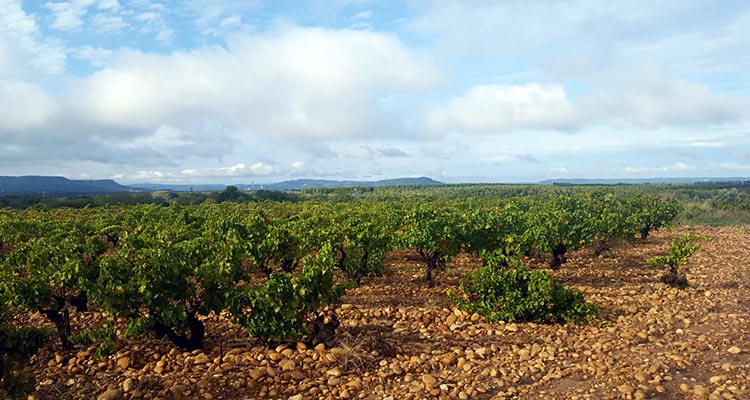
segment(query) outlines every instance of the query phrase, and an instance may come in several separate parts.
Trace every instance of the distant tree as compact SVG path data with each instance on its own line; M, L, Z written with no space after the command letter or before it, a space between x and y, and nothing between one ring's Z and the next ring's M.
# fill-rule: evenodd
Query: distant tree
M216 202L220 203L225 202L245 202L249 201L249 196L239 190L236 186L231 185L227 186L225 190L216 194L214 198Z

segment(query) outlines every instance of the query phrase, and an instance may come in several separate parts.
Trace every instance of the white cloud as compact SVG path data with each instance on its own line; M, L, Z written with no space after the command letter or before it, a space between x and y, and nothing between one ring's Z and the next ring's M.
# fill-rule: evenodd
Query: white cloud
M89 1L84 4L76 2L50 2L45 4L46 8L50 10L54 16L54 21L50 26L55 29L63 31L68 31L76 29L83 25L83 18L87 11L87 7L94 1Z
M152 150L161 151L168 150L192 144L194 143L186 138L186 133L177 128L166 125L160 125L152 134L136 137L129 140L115 143L114 147L125 149L133 149L146 148Z
M97 32L101 34L113 34L118 33L129 27L129 25L122 17L118 16L102 14L95 14L90 19L91 27Z
M555 129L564 130L571 126L575 119L573 107L568 100L564 89L558 85L544 85L532 83L524 85L480 85L470 88L466 94L452 99L448 104L428 110L426 118L431 128L438 131L447 131L493 133L502 133L522 129Z
M141 170L130 176L129 175L130 180L140 181L155 180L159 181L165 178L168 178L174 175L173 174L167 173L161 171L155 170ZM127 179L123 174L121 177Z
M109 10L116 11L120 9L121 7L118 0L99 0L98 5L97 3L97 8L101 10Z
M227 177L258 177L271 175L277 171L271 166L260 162L250 165L249 167L243 163L238 163L228 167L224 167L208 169L204 168L197 168L185 169L181 171L182 175L190 177L212 178Z
M50 26L55 29L62 31L70 31L75 30L81 27L85 24L84 20L90 7L106 12L115 12L121 9L118 0L71 0L73 1L53 2L46 2L45 7L53 14L54 20ZM121 25L125 23L121 18L117 22L118 17L113 15L97 13L92 18L92 22L101 28L104 21L110 24ZM106 32L111 32L114 28L105 29Z
M15 81L5 81L0 78L0 134L8 132L21 132L38 128L49 122L58 112L57 103L39 85Z
M14 32L20 35L24 35L26 36L36 34L38 31L38 27L35 20L23 10L20 0L0 0L0 30L8 32Z
M738 99L712 92L705 84L693 83L667 74L661 68L654 66L639 66L641 67L623 69L612 74L608 74L600 85L601 89L588 95L581 106L582 113L588 121L613 120L623 121L643 127L702 125L711 125L737 121L750 117L750 113L747 107L750 103L745 99Z
M145 10L140 12L133 16L133 19L139 23L134 25L140 26L139 32L143 34L153 34L156 42L164 46L171 44L175 36L175 32L164 17L165 7L159 4L147 4L142 6Z
M750 174L750 164L744 164L732 162L728 162L724 163L713 164L721 171L728 173L746 174Z
M189 13L193 15L193 22L200 32L205 35L212 35L221 36L234 29L241 26L240 14L251 11L260 7L262 2L249 0L213 0L209 2L201 0L188 0L184 6Z
M128 129L152 129L161 124L180 123L211 120L239 132L288 137L334 137L371 135L392 127L394 116L388 115L379 102L380 95L416 92L433 87L441 78L434 66L421 60L393 36L367 32L290 27L283 27L275 34L235 37L227 48L214 47L165 55L156 55L130 51L122 53L110 68L95 73L81 81L69 102L80 107L79 112L103 126Z
M362 11L357 13L352 17L355 19L369 19L372 17L373 13L372 11Z
M89 46L82 46L72 51L72 52L75 57L86 61L94 67L99 68L107 66L113 54L113 50L102 48L96 48Z
M33 16L28 14L23 10L20 0L0 0L0 57L0 76L6 76L25 77L38 72L53 74L61 72L65 64L65 56L64 47L59 39L41 37L41 32Z
M630 173L646 173L677 172L681 172L697 170L695 166L690 165L680 162L667 166L659 167L635 167L629 166L624 169L625 172Z
M710 148L721 148L726 147L726 144L721 142L694 142L689 145L693 147Z

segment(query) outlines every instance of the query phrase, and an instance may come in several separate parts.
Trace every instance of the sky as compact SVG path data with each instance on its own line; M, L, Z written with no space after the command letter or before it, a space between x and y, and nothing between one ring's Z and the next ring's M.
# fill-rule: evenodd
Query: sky
M210 0L80 0L60 1L0 0L0 175L60 175L75 179L114 179L122 183L264 183L300 178L373 180L421 175L446 182L528 182L558 178L750 177L750 3L745 0L542 0L378 1L356 0Z

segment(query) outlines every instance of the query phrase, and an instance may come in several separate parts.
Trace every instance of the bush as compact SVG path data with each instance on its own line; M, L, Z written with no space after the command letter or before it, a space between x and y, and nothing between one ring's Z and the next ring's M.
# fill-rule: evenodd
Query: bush
M449 292L449 295L459 308L472 313L476 312L485 317L489 322L504 321L546 323L568 322L577 323L587 323L595 318L597 311L596 306L585 301L581 291L567 288L557 282L545 271L529 271L527 267L515 259L508 259L502 256L492 255L486 259L487 265L473 274L468 275L469 283L463 282L459 284L464 296ZM514 268L502 268L505 263L516 266Z
M669 271L661 277L663 282L676 287L683 288L688 286L686 274L686 270L680 267L686 265L691 257L700 249L700 241L708 241L708 238L690 233L689 233L673 240L666 256L657 256L647 260L647 264L653 266L665 266L669 267Z
M308 332L311 318L319 309L337 300L347 289L346 285L333 283L333 271L336 261L334 253L330 245L325 245L314 258L309 255L303 262L303 268L297 276L283 272L273 272L262 286L240 286L228 294L229 310L233 319L240 325L247 329L251 336L271 341L280 340L295 340L302 334Z
M34 377L23 371L29 357L37 351L52 334L52 331L26 327L18 328L5 323L8 318L6 307L0 304L0 397L7 398L20 398L33 391L35 384Z

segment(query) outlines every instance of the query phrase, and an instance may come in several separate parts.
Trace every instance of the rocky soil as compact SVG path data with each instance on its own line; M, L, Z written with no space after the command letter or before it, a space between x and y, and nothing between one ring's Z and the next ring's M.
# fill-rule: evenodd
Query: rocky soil
M500 399L750 399L750 230L743 228L681 228L657 233L643 244L624 245L596 258L586 251L574 254L555 276L566 284L581 289L599 308L599 321L587 326L516 323L486 323L481 317L456 310L444 294L479 263L462 255L444 273L437 276L438 284L430 289L421 281L422 270L414 253L405 250L390 255L388 276L367 281L344 297L342 303L333 308L341 322L336 343L309 348L301 343L288 343L270 348L249 338L218 315L207 320L207 347L204 351L181 352L165 341L143 338L126 342L112 356L96 359L88 347L61 353L53 342L32 359L32 369L38 384L34 399L244 399L263 398L294 399L420 399L425 398ZM691 287L680 291L658 281L664 270L644 265L647 258L664 253L672 237L692 230L712 238L692 259L688 275Z

